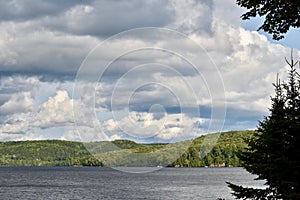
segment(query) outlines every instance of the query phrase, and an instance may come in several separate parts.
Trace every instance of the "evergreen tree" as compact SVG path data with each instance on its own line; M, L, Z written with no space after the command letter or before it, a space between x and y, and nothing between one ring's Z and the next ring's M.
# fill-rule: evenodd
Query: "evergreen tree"
M295 62L291 56L291 61L285 60L290 67L288 82L281 82L277 77L277 81L274 85L275 89L275 97L271 98L272 104L270 111L270 115L260 122L255 135L248 142L248 148L240 155L240 159L244 162L244 166L250 173L258 175L257 180L266 180L266 189L249 188L228 183L229 186L233 191L234 196L238 199L253 199L257 200L278 199L291 200L300 199L300 189L299 185L300 175L300 139L300 78L296 68L299 62Z

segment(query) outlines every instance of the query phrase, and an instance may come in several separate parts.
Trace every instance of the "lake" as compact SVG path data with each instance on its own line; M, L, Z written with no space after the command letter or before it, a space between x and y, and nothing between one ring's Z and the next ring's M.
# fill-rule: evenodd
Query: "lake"
M218 198L233 199L227 186L225 181L228 181L249 186L261 187L263 182L253 181L254 176L250 174L241 168L162 168L162 169L147 173L128 173L110 168L86 167L0 167L0 199L77 199L126 199L130 200L139 199L162 199L166 200L170 199L194 199L215 200Z

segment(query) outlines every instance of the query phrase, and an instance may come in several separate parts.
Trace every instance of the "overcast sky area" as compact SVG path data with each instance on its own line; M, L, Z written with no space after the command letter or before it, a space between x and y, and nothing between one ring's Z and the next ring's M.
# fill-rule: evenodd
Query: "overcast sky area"
M291 48L294 48L294 60L300 60L300 29L288 32L285 39L278 42L272 41L270 36L256 30L261 23L261 19L242 22L239 16L245 11L236 5L234 0L186 0L153 0L149 1L133 0L122 1L110 0L10 0L0 0L0 141L21 140L59 139L81 141L128 139L140 142L173 142L196 137L212 132L221 131L255 129L260 119L269 114L270 98L274 93L272 85L278 73L282 80L286 79L287 66L283 57L290 57Z

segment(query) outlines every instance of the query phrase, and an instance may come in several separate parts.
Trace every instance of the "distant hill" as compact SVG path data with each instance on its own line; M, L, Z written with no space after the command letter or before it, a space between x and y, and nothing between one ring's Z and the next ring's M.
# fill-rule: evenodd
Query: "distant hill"
M27 141L20 141L0 142L0 166L105 166L159 166L182 167L195 167L208 166L212 167L231 166L241 166L240 161L236 155L246 147L244 140L253 136L254 131L231 131L221 133L216 144L210 145L208 138L218 136L215 134L210 134L197 138L193 140L189 140L172 144L140 144L127 140L116 140L112 142L95 142L85 143L69 141L53 140Z
M247 145L245 141L254 136L254 131L246 130L248 131L235 131L225 132L221 133L216 144L211 148L209 148L209 152L204 155L198 155L201 154L200 149L206 153L205 148L210 144L203 145L203 141L210 135L203 136L193 140L192 144L184 154L180 156L180 158L173 162L171 166L188 167L206 166L215 167L224 167L235 166L233 167L241 166L242 164L237 155L247 147Z

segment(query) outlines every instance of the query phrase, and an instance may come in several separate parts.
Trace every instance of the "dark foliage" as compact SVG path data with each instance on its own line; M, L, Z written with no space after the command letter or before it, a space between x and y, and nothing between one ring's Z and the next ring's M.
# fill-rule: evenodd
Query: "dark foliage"
M253 131L230 131L221 133L218 141L210 152L205 155L200 156L201 149L206 147L203 143L206 136L202 136L194 140L190 143L189 147L183 154L177 151L181 149L180 146L185 146L185 141L171 145L163 144L140 144L127 140L116 140L112 142L99 142L81 143L77 142L53 140L37 141L0 142L0 166L88 166L101 166L106 164L109 166L121 165L119 166L165 166L169 164L170 167L198 167L209 166L213 167L234 166L241 166L241 162L238 157L238 153L245 149L247 145L244 141L245 138L249 138L253 136ZM135 153L148 153L148 158L143 160L140 157L138 162L134 160L134 154L127 155L128 152ZM170 148L170 150L164 152L164 148ZM168 160L175 161L169 163ZM89 151L85 148L87 147Z
M243 20L247 20L251 17L261 16L265 16L265 19L263 25L259 27L258 31L261 29L268 33L273 35L273 39L278 40L282 39L284 34L292 27L299 28L300 26L300 0L236 0L237 4L242 7L244 7L249 10L241 16Z
M186 167L201 167L205 166L214 167L218 167L243 166L240 160L237 155L244 150L247 146L244 140L249 139L253 136L254 131L231 131L229 132L225 132L221 133L217 143L216 143L212 149L209 149L208 153L204 155L201 155L202 152L206 152L205 148L210 148L210 145L207 146L203 143L205 136L195 139L186 152L180 156L177 160L169 166Z

